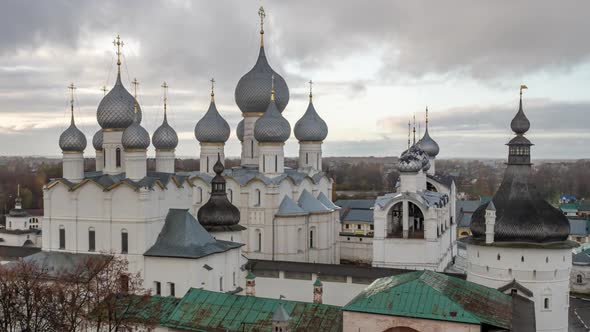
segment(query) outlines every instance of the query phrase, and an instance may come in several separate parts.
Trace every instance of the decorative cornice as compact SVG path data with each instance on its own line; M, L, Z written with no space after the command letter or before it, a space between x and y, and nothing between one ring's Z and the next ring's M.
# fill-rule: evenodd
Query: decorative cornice
M260 117L265 113L261 112L251 112L249 113L242 113L242 116L245 117Z
M283 142L259 142L258 145L261 146L283 146L286 144Z
M104 132L118 132L123 131L126 129L124 128L106 128L102 129L103 131Z
M298 143L303 144L323 144L323 141L301 141Z
M203 146L220 146L222 147L226 144L222 142L200 142L200 145Z

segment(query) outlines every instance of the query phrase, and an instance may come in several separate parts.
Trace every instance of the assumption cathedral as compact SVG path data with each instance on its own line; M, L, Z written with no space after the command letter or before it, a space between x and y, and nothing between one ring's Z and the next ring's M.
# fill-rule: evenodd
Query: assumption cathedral
M163 122L152 134L142 126L142 109L137 96L137 79L131 93L121 79L122 40L116 36L117 74L114 85L98 104L96 116L99 127L92 140L96 161L94 170L85 171L84 154L89 145L74 116L74 88L71 84L70 126L59 136L64 175L44 185L44 213L40 235L41 250L24 259L57 269L71 267L94 254L114 254L128 259L130 273L140 273L144 284L160 300L167 298L181 304L166 319L162 318L156 331L201 330L241 330L251 321L225 321L226 317L197 326L194 321L173 320L174 313L219 305L221 297L228 310L260 310L258 331L272 331L307 330L359 331L370 325L369 331L565 331L568 327L570 252L575 244L567 240L569 225L563 215L540 197L531 183L530 141L524 136L530 126L522 108L522 85L520 107L510 126L516 135L509 143L509 156L504 180L495 196L473 213L472 235L457 241L457 189L452 177L436 173L436 158L441 148L429 133L428 108L424 135L417 140L415 126L413 141L408 123L408 145L396 162L400 176L394 192L378 196L366 211L351 218L370 224L370 236L356 234L341 222L352 210L332 203L333 181L322 169L322 145L328 134L328 126L314 107L311 85L307 110L293 126L283 115L291 98L286 80L271 67L264 45L264 9L260 7L260 49L254 66L240 78L235 88L235 101L243 116L234 131L241 144L240 166L226 167L224 149L232 130L216 106L213 79L208 109L202 118L194 120L194 135L200 146L199 171L177 171L174 166L179 137L167 117L167 83L164 87ZM299 143L298 167L285 166L284 144L293 134ZM467 251L466 273L456 273L457 242ZM148 170L147 150L155 149L155 171ZM252 304L247 308L236 308L245 295ZM9 220L17 228L19 204ZM11 228L3 233L24 233ZM208 296L215 304L207 305Z

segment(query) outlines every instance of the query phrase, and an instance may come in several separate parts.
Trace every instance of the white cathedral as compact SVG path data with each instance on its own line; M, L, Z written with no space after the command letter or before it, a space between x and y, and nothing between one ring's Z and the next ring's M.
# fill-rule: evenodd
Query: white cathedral
M308 109L292 130L300 143L299 169L291 169L284 166L284 144L291 134L291 125L281 114L289 102L289 90L284 79L272 69L267 60L264 49L263 29L261 24L260 50L255 66L241 78L235 90L235 98L244 118L237 127L237 135L242 144L241 166L224 169L224 146L230 135L230 127L216 107L212 88L209 110L195 125L195 135L200 144L200 172L175 172L175 151L179 138L167 120L165 101L163 124L151 135L141 126L142 112L136 97L129 93L121 81L121 40L116 38L118 71L115 84L98 105L97 120L101 128L91 141L96 152L96 171L84 173L84 151L87 145L86 137L75 125L72 87L71 125L60 135L59 144L63 154L63 178L51 180L44 188L45 215L41 259L52 263L56 256L65 253L83 254L109 252L127 256L132 272L142 271L145 285L160 294L184 294L190 286L219 291L238 290L244 286L244 258L335 264L339 263L337 240L339 228L338 208L331 201L332 181L322 170L322 142L328 134L328 127L313 107L311 90ZM152 144L156 150L156 172L147 172L147 151Z

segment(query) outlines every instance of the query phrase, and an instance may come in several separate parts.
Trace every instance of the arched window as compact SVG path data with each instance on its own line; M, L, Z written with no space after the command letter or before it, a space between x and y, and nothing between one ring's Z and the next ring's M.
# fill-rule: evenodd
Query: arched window
M227 189L228 197L230 202L233 203L233 193L232 189Z
M125 253L124 254L128 253L128 233L126 229L123 229L121 232L121 253Z
M59 228L59 249L65 249L66 245L65 232L65 227L62 225L60 225Z
M116 151L116 167L121 167L121 152L120 148L117 148Z
M254 195L255 199L254 206L260 206L261 204L261 191L259 189L255 189L255 191Z
M576 282L579 284L583 283L582 282L582 275L580 274L579 273L576 277Z
M548 263L549 262L548 255L546 258L546 263Z
M497 260L500 260L501 258L500 254L497 254Z
M255 231L255 235L257 243L256 242L256 247L255 251L260 252L262 251L262 235L260 230L258 229L256 230Z
M549 309L550 307L550 301L548 297L547 297L545 298L544 299L544 309Z
M96 244L95 237L95 231L94 227L90 227L88 233L88 251L92 252L95 251L95 242Z
M236 272L233 272L233 285L235 288L236 284Z

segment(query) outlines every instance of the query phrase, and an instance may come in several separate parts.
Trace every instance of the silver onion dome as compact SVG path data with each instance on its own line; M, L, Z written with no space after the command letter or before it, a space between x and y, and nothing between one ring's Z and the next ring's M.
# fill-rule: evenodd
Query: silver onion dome
M420 171L423 167L422 160L416 155L412 153L408 152L401 155L398 161L398 171L405 173L416 173Z
M59 142L60 149L64 152L83 152L87 145L87 141L85 136L76 126L74 120L73 112L72 110L71 122L69 127L60 135Z
M209 108L203 117L198 122L195 127L194 133L197 140L202 143L224 143L228 140L231 131L229 125L225 119L219 114L212 95L212 99L210 103Z
M240 79L235 90L235 100L242 113L261 113L265 112L269 104L269 92L271 89L271 76L275 76L275 92L277 108L281 113L285 108L289 101L289 90L284 78L272 69L267 60L263 46L261 45L257 61L253 68Z
M244 141L244 119L242 119L238 124L236 130L236 134L238 139L242 142Z
M419 142L420 148L430 157L436 157L439 153L440 149L438 143L431 138L428 131L428 127L426 127L426 130L424 135L420 141Z
M92 142L93 146L96 151L100 151L103 150L103 133L102 129L100 129L94 134Z
M519 135L522 135L526 133L530 128L530 123L528 119L524 113L522 105L522 91L521 94L518 112L512 120L510 125L513 132Z
M281 114L278 109L273 95L272 95L270 104L263 115L256 121L254 129L254 137L259 142L284 142L289 138L291 130L289 122Z
M134 110L135 98L126 90L121 81L120 73L119 72L114 86L103 98L100 103L97 110L97 119L100 126L104 129L124 129L130 126L134 120ZM140 123L142 118L141 110L138 104L138 123Z
M122 137L122 144L125 150L145 150L149 147L150 143L150 138L149 134L146 129L141 126L138 119L137 115L131 125L126 128L123 132Z
M419 160L421 160L422 165L422 169L425 171L429 169L430 168L430 164L428 154L422 149L421 144L419 141L418 143L413 145L410 149L410 153L414 154Z
M314 107L311 96L308 107L302 118L297 121L294 128L294 134L296 138L300 141L323 141L327 136L328 132L328 128L326 122L319 116Z
M166 111L164 117L163 123L157 128L152 137L152 143L157 150L173 150L177 148L178 142L178 136L175 130L168 124Z

